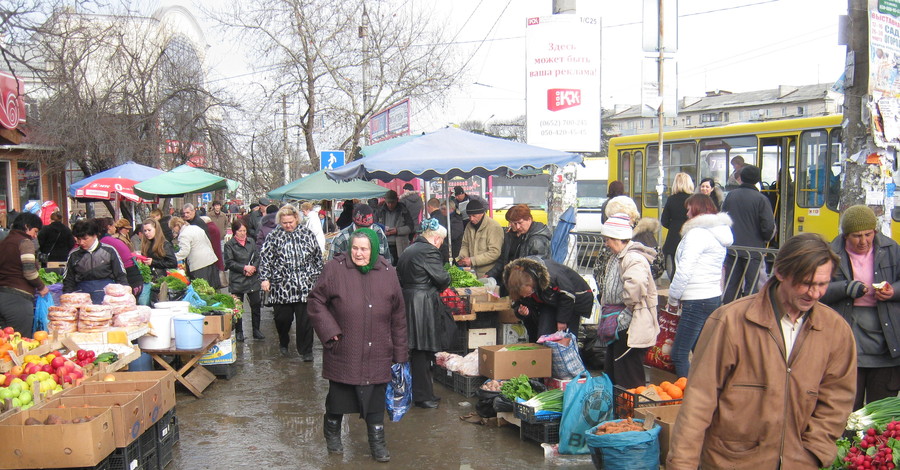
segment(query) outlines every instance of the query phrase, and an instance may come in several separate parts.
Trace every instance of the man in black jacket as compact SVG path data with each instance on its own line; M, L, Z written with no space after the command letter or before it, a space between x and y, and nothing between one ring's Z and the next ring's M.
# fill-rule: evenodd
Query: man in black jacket
M62 223L62 215L58 212L53 212L50 217L51 223L43 227L38 234L38 241L41 253L47 255L47 261L56 262L66 262L69 253L74 245L74 239L71 231L66 225Z
M765 248L768 241L772 239L775 229L775 222L772 208L767 197L758 191L756 185L760 180L760 169L753 165L744 165L741 169L740 178L741 182L740 186L729 192L722 206L722 212L728 213L732 220L733 247ZM757 281L761 259L761 254L738 250L727 253L725 261L725 276L728 281L722 303L727 303L741 296L754 294L759 288Z

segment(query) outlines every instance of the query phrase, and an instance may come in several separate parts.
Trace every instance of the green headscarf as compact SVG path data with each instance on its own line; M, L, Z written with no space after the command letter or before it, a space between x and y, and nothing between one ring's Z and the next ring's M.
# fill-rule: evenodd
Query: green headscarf
M362 273L365 274L374 268L379 256L380 245L377 233L373 230L369 228L359 228L351 234L351 246L350 248L351 252L350 256L352 257L352 240L356 234L361 233L365 235L370 240L371 247L369 263L364 266L353 265Z

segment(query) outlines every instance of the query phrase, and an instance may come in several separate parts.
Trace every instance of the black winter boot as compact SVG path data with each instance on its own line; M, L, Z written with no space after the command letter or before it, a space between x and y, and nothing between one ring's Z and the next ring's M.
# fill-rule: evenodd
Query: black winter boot
M368 433L368 441L372 457L379 462L390 462L390 454L386 447L384 428L384 424L377 424L375 425L367 425Z
M245 339L242 326L242 319L239 319L235 325L235 333L236 341L239 342L244 342Z
M328 453L343 453L343 448L341 440L341 431L342 415L330 415L326 413L324 416L324 435L326 442Z

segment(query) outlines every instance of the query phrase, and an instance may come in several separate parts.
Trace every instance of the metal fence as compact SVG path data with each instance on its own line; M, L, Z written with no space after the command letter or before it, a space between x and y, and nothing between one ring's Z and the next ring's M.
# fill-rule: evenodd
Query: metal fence
M723 266L723 293L722 298L723 304L738 298L758 292L759 288L764 285L772 274L772 269L777 251L773 249L733 246L728 248L725 262ZM597 233L570 232L567 255L563 264L575 270L581 275L592 275L600 253L604 245L603 237Z

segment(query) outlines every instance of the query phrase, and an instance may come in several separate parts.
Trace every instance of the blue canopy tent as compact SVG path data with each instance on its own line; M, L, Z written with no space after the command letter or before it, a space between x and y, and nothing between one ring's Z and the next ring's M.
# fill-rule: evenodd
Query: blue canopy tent
M390 144L386 141L362 149L363 158L349 163L333 170L325 170L328 177L338 181L356 179L388 181L397 178L404 180L416 178L431 179L441 176L445 181L444 193L448 193L445 180L456 177L467 178L473 176L509 175L524 170L540 168L549 165L563 166L568 163L582 163L582 157L576 154L528 145L523 143L471 133L454 128L444 128L418 136L410 136L400 143Z

